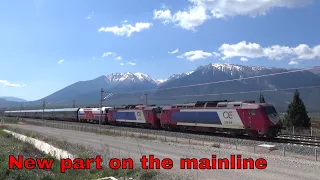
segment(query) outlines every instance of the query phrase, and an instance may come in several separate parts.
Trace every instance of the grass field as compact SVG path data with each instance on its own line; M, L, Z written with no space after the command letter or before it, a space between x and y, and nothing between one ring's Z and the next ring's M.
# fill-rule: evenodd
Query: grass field
M0 149L0 179L13 179L26 180L30 179L37 180L48 180L53 179L64 180L75 179L79 180L86 179L96 179L104 177L112 176L117 177L134 177L135 179L139 179L144 180L156 178L159 172L147 170L147 171L140 168L136 168L131 170L113 170L106 167L101 170L92 169L88 170L74 170L70 169L64 173L60 173L60 164L59 160L55 160L51 170L42 170L38 169L30 170L8 170L8 159L9 155L13 155L16 157L21 154L24 158L52 158L48 155L44 154L32 146L31 144L20 141L5 132L0 128L0 140L1 144ZM10 129L9 129L24 135L42 140L46 140L50 142L50 144L59 145L56 147L63 149L65 148L77 150L72 152L82 158L94 157L92 152L85 147L81 147L78 145L71 144L67 144L56 139L45 137L39 137L36 133L28 131L20 131L17 129ZM77 148L73 147L76 146Z
M0 130L0 140L1 144L0 149L0 179L19 179L23 180L32 179L53 179L51 178L54 174L55 173L53 171L49 171L37 169L31 170L33 171L27 170L9 170L8 167L8 159L9 155L13 155L17 157L17 155L21 155L25 158L49 158L36 149L31 145L27 143L22 142L16 139L2 130Z

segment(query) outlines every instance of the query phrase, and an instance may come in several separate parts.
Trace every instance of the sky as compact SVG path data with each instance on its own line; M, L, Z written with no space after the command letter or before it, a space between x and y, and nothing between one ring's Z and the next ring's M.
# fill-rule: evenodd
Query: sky
M228 63L255 66L273 66L289 68L308 68L313 66L320 65L320 25L319 21L320 13L320 2L315 0L141 0L9 0L1 0L0 5L0 96L12 96L32 100L40 99L75 82L93 79L100 76L120 72L139 72L151 75L155 79L164 79L175 73L189 72L201 65L212 63Z

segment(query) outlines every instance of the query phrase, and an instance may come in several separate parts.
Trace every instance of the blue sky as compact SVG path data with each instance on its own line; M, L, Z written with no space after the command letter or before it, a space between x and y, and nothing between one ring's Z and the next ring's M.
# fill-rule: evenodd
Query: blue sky
M19 97L29 100L37 100L77 81L90 79L116 72L140 72L149 74L156 79L164 79L174 73L188 72L202 65L210 63L230 63L248 65L277 66L291 68L303 68L320 65L320 41L319 37L320 27L318 20L320 16L320 2L313 0L244 0L240 1L214 0L109 0L5 0L0 2L0 59L1 63L0 80L0 96L12 96Z

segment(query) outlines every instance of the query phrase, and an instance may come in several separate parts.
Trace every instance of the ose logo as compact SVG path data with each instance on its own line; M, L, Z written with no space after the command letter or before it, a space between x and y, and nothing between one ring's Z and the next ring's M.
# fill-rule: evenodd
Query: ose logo
M232 113L230 110L229 112L225 111L223 114L223 117L227 119L232 119L233 117L232 118Z
M137 116L141 116L141 113L139 112L137 112Z

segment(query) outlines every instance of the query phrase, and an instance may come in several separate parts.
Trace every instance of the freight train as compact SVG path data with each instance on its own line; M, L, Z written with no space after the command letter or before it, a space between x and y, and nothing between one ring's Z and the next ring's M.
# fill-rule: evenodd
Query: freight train
M76 108L54 109L6 111L5 110L4 116L31 118L41 118L51 120L55 119L60 120L80 122L86 122L99 123L101 114L101 124L121 125L159 129L178 131L189 131L215 133L216 132L226 132L235 136L242 135L248 135L252 137L276 137L280 131L279 116L275 109L272 105L265 103L257 103L254 101L241 101L237 102L223 100L225 101L198 101L194 103L182 104L177 104L161 107L153 105L130 105L115 107L102 107L101 112L99 108Z

